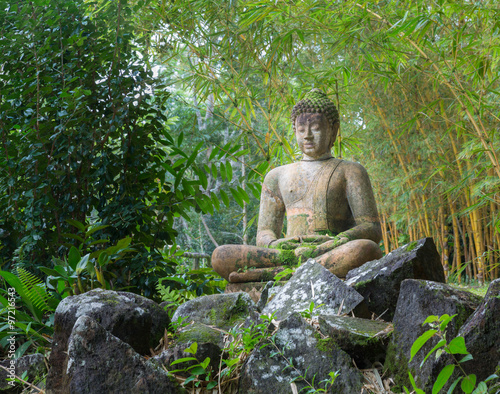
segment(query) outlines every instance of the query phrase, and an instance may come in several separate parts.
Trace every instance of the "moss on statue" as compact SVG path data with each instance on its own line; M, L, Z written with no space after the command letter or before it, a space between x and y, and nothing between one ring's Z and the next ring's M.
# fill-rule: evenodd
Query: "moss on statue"
M295 255L294 250L279 249L280 255L279 253L278 261L279 265L287 266L291 266L296 264L297 260L297 258Z

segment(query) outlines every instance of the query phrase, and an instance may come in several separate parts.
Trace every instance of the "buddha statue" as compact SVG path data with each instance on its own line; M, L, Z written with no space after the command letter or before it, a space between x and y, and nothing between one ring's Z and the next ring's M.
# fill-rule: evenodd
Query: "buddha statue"
M332 157L331 151L339 128L339 115L333 102L320 90L314 89L293 107L291 119L297 143L303 155L300 161L272 169L265 177L262 188L257 236L257 246L243 245L225 245L215 248L212 257L212 266L219 275L233 283L269 280L284 267L312 258L340 278L344 278L349 271L369 261L381 258L382 253L378 244L381 239L381 229L371 184L365 168L357 163ZM286 236L281 235L286 213Z

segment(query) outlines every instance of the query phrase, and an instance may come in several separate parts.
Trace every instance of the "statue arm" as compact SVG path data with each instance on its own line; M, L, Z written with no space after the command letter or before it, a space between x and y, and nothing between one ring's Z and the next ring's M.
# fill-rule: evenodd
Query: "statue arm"
M355 226L340 234L346 236L349 240L360 239L369 239L378 244L382 238L382 233L376 204L370 180L364 167L357 163L351 163L350 168L346 169L346 196L355 222Z
M257 246L264 247L270 247L272 242L278 240L282 230L285 211L285 206L280 193L278 181L279 177L279 168L278 168L271 171L266 177L262 186L257 237Z

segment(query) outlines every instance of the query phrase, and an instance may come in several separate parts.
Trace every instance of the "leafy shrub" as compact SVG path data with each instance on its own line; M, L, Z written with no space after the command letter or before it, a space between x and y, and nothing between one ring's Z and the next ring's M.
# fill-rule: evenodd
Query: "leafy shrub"
M432 327L416 339L411 348L411 354L410 361L428 340L436 336L440 339L436 345L432 348L424 358L421 364L422 366L428 358L434 354L437 359L443 354L449 354L453 363L445 366L438 375L432 389L432 394L437 394L447 385L455 370L458 370L460 375L453 382L450 386L447 392L452 394L459 383L463 392L467 394L484 394L488 392L487 382L498 377L497 375L492 375L484 381L476 383L476 375L472 374L467 374L462 367L461 363L473 359L472 355L467 351L464 338L459 336L448 342L446 338L446 328L449 323L456 315L450 316L446 314L441 316L430 316L424 321L423 325L428 324ZM426 394L423 390L417 387L415 380L410 371L409 378L414 389L417 394ZM464 355L460 360L456 359L458 355ZM409 393L408 389L405 386L405 392Z
M76 223L99 222L104 225L95 232L98 239L107 239L113 244L129 236L137 253L114 262L115 282L118 287L128 287L147 296L152 294L158 278L174 273L176 261L164 259L160 252L164 246L175 242L174 216L186 215L188 209L199 206L206 211L213 210L214 199L202 193L203 171L196 167L195 160L202 147L201 142L188 155L181 146L183 138L173 139L168 130L173 121L167 117L165 101L170 95L154 76L148 61L149 36L138 31L133 17L141 5L129 1L40 0L32 3L0 1L0 48L3 58L0 82L0 208L4 214L0 219L0 262L5 270L16 264L33 267L52 267L51 256L62 256L68 253L67 247L61 247L68 235L77 235L86 228L71 225Z

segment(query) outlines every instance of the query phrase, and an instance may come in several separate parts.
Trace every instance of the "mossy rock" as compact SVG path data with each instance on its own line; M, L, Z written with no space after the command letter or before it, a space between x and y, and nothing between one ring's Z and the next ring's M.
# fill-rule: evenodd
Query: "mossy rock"
M314 382L315 387L320 388L324 379L329 380L329 372L338 371L339 375L328 392L341 393L361 393L362 381L362 374L353 366L350 356L333 343L325 345L319 338L317 331L302 318L299 313L294 313L280 323L279 328L273 336L272 343L267 342L267 346L257 346L247 359L242 367L238 393L248 394L291 393L290 383L294 380L298 391L304 392L307 385L305 379L309 382Z
M424 238L403 246L389 253L378 260L371 261L349 272L346 277L346 283L362 295L369 311L381 316L386 320L392 320L394 315L400 291L401 283L406 279L421 279L444 283L445 278L440 256L432 238Z
M392 324L382 321L377 321L346 316L341 316L321 315L319 318L320 331L329 337L328 340L336 343L340 348L348 353L355 361L357 366L361 368L369 368L376 362L384 362L388 343L392 330Z
M437 374L442 368L440 362L433 357L429 357L421 367L421 364L426 354L435 346L439 339L436 337L429 340L417 353L410 362L411 348L417 338L431 327L427 325L421 326L429 315L441 315L445 314L457 316L447 325L447 340L451 341L458 334L458 330L481 302L481 298L469 292L457 290L446 284L429 281L408 279L402 282L400 293L393 321L394 331L386 360L385 367L394 378L395 382L400 386L408 384L408 369L412 372L418 386L426 392L430 391Z
M187 302L181 305L176 311L171 320L178 321L179 318L188 322L192 321L216 327L224 330L228 330L238 324L242 323L248 318L257 321L259 315L255 304L248 294L243 292L238 293L220 294L203 296Z
M224 335L222 331L200 323L195 322L185 327L178 332L177 331L175 343L178 344L184 344L188 346L192 343L195 342L199 344L202 343L211 343L223 348L223 335Z
M466 346L468 350L472 355L473 359L462 364L463 367L467 374L474 373L477 377L478 381L483 380L495 372L495 366L500 364L500 279L495 279L490 285L483 301L475 311L463 325L460 329L459 335L464 337Z

